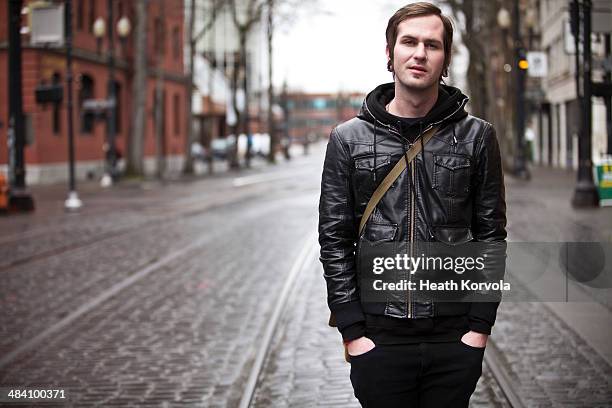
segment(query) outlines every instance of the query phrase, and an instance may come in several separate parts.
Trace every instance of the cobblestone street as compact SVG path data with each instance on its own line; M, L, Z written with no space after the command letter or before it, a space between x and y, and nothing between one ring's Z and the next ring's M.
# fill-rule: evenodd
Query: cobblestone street
M91 184L82 186L83 211L78 214L62 213L63 185L36 189L38 208L35 214L0 217L0 273L2 277L0 300L0 388L65 388L68 400L39 406L87 406L238 407L268 323L289 273L303 247L316 237L317 209L324 144L311 145L311 154L272 167L256 166L252 170L168 183L125 183L103 192ZM595 313L581 319L573 315L587 306L580 303L502 302L491 339L501 356L501 364L525 407L608 407L612 405L612 368L607 346L612 320L610 290L586 290ZM272 337L251 405L255 407L358 407L349 379L350 365L344 362L340 334L327 326L328 310L317 245L301 266ZM572 173L534 168L532 182L522 182L506 177L510 241L610 241L612 237L612 208L577 211L569 206L575 178ZM507 400L486 358L482 375L471 401L471 407L509 407ZM512 284L521 292L530 288L519 281ZM585 321L595 328L581 326Z

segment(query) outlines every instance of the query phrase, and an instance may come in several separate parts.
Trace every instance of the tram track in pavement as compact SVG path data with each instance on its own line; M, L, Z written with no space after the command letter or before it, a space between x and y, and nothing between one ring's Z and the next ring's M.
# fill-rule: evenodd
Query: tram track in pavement
M214 199L203 205L201 200L211 194L192 196L183 203L169 205L165 203L158 206L145 209L146 212L153 213L152 217L128 226L99 234L91 238L44 250L37 253L8 262L0 265L0 273L38 261L81 249L94 246L129 234L134 231L141 231L146 228L159 227L160 223L170 223L180 218L197 216L203 213L223 206L237 203L260 196L261 192L257 190L261 183L291 180L295 172L283 175L278 175L274 173L266 172L265 173L233 178L231 186L225 186L224 192L238 192L235 197L233 196L228 199ZM35 238L53 233L53 231L44 230L40 232L32 233L9 240L0 240L3 246L9 247L25 240ZM243 190L250 187L256 191L249 194L244 194ZM160 218L155 218L158 213ZM298 173L302 172L298 168Z
M143 279L152 273L161 269L180 258L186 257L202 248L212 241L216 239L215 235L207 234L202 238L182 248L172 251L148 264L141 267L136 271L110 287L105 289L91 299L77 306L69 313L58 321L43 329L37 334L10 350L0 355L0 371L7 367L24 355L50 339L61 335L62 331L81 319L87 314L101 307L103 304ZM244 195L237 200L232 200L231 203L238 203L244 200ZM219 204L219 206L229 204L227 203Z
M514 381L513 381L509 371L504 363L503 355L493 339L489 338L487 343L487 347L485 351L484 360L493 378L503 395L502 396L509 407L516 408L524 408L527 406L522 400L518 392L518 388Z
M283 310L291 294L296 286L295 284L300 273L304 268L315 253L318 247L315 233L310 233L305 240L301 250L286 279L280 294L275 303L267 323L262 333L261 342L254 352L254 360L244 387L240 401L238 405L239 408L249 408L254 398L258 384L264 369L267 357L271 350L275 333L278 327L283 314Z

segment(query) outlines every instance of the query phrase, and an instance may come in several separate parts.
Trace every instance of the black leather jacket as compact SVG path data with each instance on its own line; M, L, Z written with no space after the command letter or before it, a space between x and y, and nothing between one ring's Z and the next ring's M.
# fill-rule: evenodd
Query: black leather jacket
M395 242L401 245L419 241L438 241L453 244L471 241L502 241L505 250L506 226L504 186L499 148L494 129L490 123L467 114L464 108L469 99L457 89L441 84L438 100L428 115L410 124L386 112L384 107L393 97L393 83L379 86L367 96L358 116L334 128L329 138L322 177L319 211L319 240L328 294L328 304L340 331L364 320L364 313L402 318L421 318L437 316L469 315L470 329L489 334L495 319L498 302L486 303L433 302L427 299L413 299L408 292L390 296L385 302L373 303L360 301L359 286L356 267L360 254L360 242ZM434 125L440 128L423 150L386 193L374 211L362 235L358 237L358 227L366 206L375 189L412 143L420 143L419 135Z

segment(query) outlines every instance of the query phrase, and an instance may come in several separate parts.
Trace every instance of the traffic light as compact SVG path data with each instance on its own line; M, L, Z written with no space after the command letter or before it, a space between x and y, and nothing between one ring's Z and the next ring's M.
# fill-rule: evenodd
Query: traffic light
M527 70L529 66L527 59L526 60L525 50L521 48L518 52L518 68L522 70Z

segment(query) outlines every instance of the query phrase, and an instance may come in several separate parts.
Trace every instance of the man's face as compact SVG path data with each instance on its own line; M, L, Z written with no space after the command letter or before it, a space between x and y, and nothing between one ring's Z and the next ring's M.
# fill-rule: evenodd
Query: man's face
M436 87L442 72L445 59L443 42L444 28L441 20L438 16L432 15L431 16L415 17L406 19L399 24L393 54L393 68L395 75L395 80L409 90L421 91L432 87ZM387 46L387 56L389 56L389 50Z

